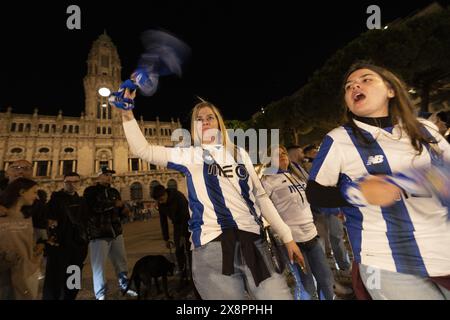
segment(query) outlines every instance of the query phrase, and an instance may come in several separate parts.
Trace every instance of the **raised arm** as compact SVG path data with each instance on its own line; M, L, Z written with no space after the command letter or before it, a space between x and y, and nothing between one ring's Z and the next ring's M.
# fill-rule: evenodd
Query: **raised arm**
M122 114L123 126L125 135L132 153L142 159L156 165L167 167L169 161L171 161L171 148L163 147L165 146L152 145L148 143L135 119L131 110L127 111L121 110Z

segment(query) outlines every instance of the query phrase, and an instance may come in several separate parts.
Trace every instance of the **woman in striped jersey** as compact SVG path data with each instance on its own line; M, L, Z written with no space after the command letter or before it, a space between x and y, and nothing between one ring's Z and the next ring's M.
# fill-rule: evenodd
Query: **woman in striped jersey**
M122 111L123 127L132 153L153 164L176 170L185 174L187 180L190 215L189 226L193 251L192 269L195 286L203 299L245 299L249 297L256 299L293 299L283 276L275 272L267 246L261 236L261 214L269 221L286 246L290 259L303 264L303 258L299 249L292 237L289 227L283 222L263 188L255 172L249 156L244 150L233 145L229 139L222 117L218 109L209 102L203 101L195 106L192 112L191 131L193 146L172 148L148 144L131 111ZM134 94L127 93L127 97L134 98Z
M373 299L450 299L449 281L450 269L450 227L447 208L433 195L410 194L376 175L387 175L450 158L450 147L431 122L415 118L413 111L413 105L403 82L391 72L383 68L366 63L357 63L352 66L345 77L343 92L346 109L347 122L327 134L323 141L311 171L306 193L311 205L322 207L342 207L346 217L346 225L357 265L353 267L354 279L360 279ZM355 290L361 293L356 285Z

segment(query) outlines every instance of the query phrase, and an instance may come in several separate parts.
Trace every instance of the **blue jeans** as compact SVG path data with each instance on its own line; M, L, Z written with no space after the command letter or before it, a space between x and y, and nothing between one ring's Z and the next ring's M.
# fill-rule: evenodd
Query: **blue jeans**
M368 292L374 300L450 300L450 291L441 286L434 283L427 278L423 278L418 276L389 271L360 264L359 266L361 278Z
M299 271L302 283L306 291L310 297L314 296L316 292L319 298L327 300L333 300L334 296L333 283L334 285L334 278L331 270L329 266L323 250L317 238L316 240L311 241L308 246L302 243L296 243L300 248L305 260L307 273L306 274L299 268L298 264L295 264ZM313 277L316 279L317 285L317 292Z
M106 295L105 265L108 255L119 278L119 285L122 290L125 290L128 284L127 271L128 270L123 235L119 235L114 239L95 239L90 241L89 246L91 263L93 276L94 292L97 299Z
M194 283L202 299L207 300L243 300L248 299L249 294L251 299L264 300L292 300L293 297L283 275L276 273L272 263L270 254L266 243L259 239L255 244L262 255L271 275L271 277L263 281L256 287L250 270L245 263L238 243L235 251L234 264L235 273L229 276L222 274L222 250L221 243L217 241L210 242L200 247L193 250L192 270Z
M324 250L326 250L326 243L328 239L336 262L340 270L347 270L351 267L349 256L343 240L344 238L344 233L343 224L335 214L330 213L319 213L315 212L315 222L319 233L321 244Z

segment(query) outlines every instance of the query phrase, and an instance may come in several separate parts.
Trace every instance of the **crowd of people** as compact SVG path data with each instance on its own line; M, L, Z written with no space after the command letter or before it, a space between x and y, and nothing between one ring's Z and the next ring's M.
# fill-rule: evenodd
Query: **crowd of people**
M284 244L287 255L299 273L304 291L303 299L335 299L337 295L355 295L359 299L450 299L450 226L448 210L436 196L409 194L382 177L416 166L430 165L437 160L449 161L448 122L445 113L416 116L404 83L389 70L367 63L356 63L343 78L342 95L346 118L342 125L328 133L319 145L289 146L276 145L270 149L270 160L258 173L246 151L232 142L228 136L222 115L214 104L203 99L192 109L191 147L173 148L148 144L131 110L120 110L126 139L133 154L152 164L179 171L186 176L188 198L179 191L158 186L153 189L152 196L157 203L163 240L169 249L173 245L182 279L192 277L197 298L229 300L244 299L294 299L285 275L276 271L265 235L263 218ZM8 179L0 196L0 299L37 299L36 285L39 262L44 251L47 259L43 299L75 299L78 290L66 288L67 266L75 265L82 269L89 250L96 299L104 300L107 292L104 268L107 257L112 261L121 290L132 296L136 293L128 287L128 269L121 222L151 215L151 209L145 210L137 204L126 204L112 184L113 170L102 168L96 184L87 188L82 195L77 194L81 177L76 173L65 174L63 189L52 194L48 202L37 196L37 184L32 179L30 162L23 160L10 165L7 172ZM342 277L351 279L352 288L336 280ZM173 223L173 242L169 236L168 219ZM128 90L124 96L132 101L136 93ZM373 274L379 275L374 283Z
M115 172L107 168L102 168L98 175L95 185L86 188L81 196L79 192L81 177L75 172L70 172L64 175L62 189L53 193L48 201L46 194L32 178L32 164L24 159L12 162L1 181L0 204L0 236L2 240L0 247L0 299L19 299L70 300L76 299L79 289L67 287L67 281L71 274L67 268L77 266L81 273L89 252L92 269L95 299L104 300L108 294L105 279L105 264L108 257L116 270L120 290L133 297L136 293L130 289L126 290L128 285L128 268L122 230L122 225L127 222L148 220L152 215L157 215L158 211L155 205L145 208L142 202L134 201L122 202L119 191L112 187L112 176ZM182 225L174 235L177 258L181 256L178 262L180 270L188 270L183 260L184 256L179 247L184 248L189 238L187 223L189 213L186 206ZM167 218L165 224L161 223L161 228L164 239L168 242L167 216L161 215ZM178 225L177 217L179 210L169 215L174 221L174 225ZM43 287L41 297L38 291L38 282L43 279ZM179 235L184 234L186 240L180 246ZM166 192L163 186L157 186L156 190ZM188 277L183 273L182 279ZM159 208L164 209L162 202ZM172 195L171 190L166 191Z

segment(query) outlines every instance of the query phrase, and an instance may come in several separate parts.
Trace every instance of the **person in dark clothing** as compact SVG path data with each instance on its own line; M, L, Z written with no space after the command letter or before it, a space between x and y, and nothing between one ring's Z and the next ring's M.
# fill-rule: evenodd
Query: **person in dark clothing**
M6 189L8 183L8 179L6 175L6 171L4 170L0 170L0 192Z
M88 233L90 241L89 246L93 277L95 295L97 300L104 300L106 296L105 265L106 259L109 255L119 279L119 285L122 291L127 290L127 294L131 296L137 295L133 290L127 289L128 285L128 269L122 229L121 218L127 214L127 209L121 199L119 191L111 186L112 180L112 175L116 172L103 167L100 173L99 171L98 183L85 189L83 198L82 207L88 214Z
M78 266L81 273L88 250L88 242L86 228L86 220L84 213L81 209L81 198L77 192L80 185L80 176L74 172L70 172L64 176L64 189L52 193L50 201L46 204L46 210L49 228L49 239L46 250L47 254L47 258L46 273L43 290L43 300L75 300L79 290L75 288L68 288L67 283L67 278L72 274L66 272L69 266Z
M168 221L167 218L171 220L174 230L173 241L175 245L175 252L179 269L181 272L181 280L188 278L188 272L186 264L186 252L188 255L190 261L190 233L188 227L188 222L190 218L188 207L188 202L185 196L177 190L173 189L166 189L161 184L153 188L152 197L158 201L160 221L163 238L166 242L167 247L170 248Z

